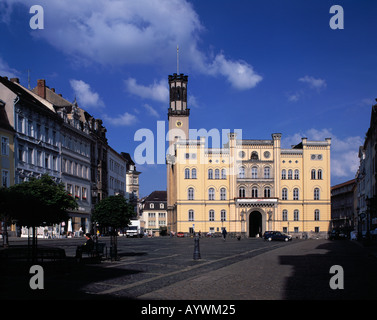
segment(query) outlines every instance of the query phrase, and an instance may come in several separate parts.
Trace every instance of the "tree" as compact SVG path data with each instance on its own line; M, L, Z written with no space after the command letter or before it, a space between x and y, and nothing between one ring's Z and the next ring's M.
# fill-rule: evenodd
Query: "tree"
M33 178L26 182L11 186L7 192L7 197L3 212L8 215L20 225L33 228L32 244L33 252L33 258L35 257L37 244L36 239L35 228L38 226L50 225L62 222L68 220L68 210L77 208L77 202L66 192L62 183L58 184L51 177L46 174L39 179Z
M111 233L111 246L113 251L112 254L116 260L117 256L117 236L118 230L124 228L130 224L130 220L134 215L134 211L133 206L129 204L127 200L121 195L107 197L96 204L92 217L92 221L97 222L101 227L105 227L110 229Z

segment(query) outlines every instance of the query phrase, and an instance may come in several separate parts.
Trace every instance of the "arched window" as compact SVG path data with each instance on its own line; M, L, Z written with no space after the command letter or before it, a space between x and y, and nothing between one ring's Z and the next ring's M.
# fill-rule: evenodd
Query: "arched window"
M188 215L188 221L194 221L194 211L193 210L189 210Z
M185 179L190 179L190 169L186 168L185 171Z
M314 212L314 219L315 221L319 221L320 219L320 212L317 208Z
M311 171L311 179L314 180L316 179L316 171L317 170L313 169Z
M294 221L299 221L299 210L295 209L297 210L294 210Z
M317 172L317 179L320 179L321 181L322 177L322 171L320 168Z
M215 172L215 179L220 179L220 173L219 169L216 169Z
M213 179L213 169L208 169L208 179Z
M252 190L252 198L257 198L258 196L258 191L257 187L253 187Z
M227 198L226 194L226 190L225 188L221 188L220 191L220 200L226 200L226 196Z
M271 191L270 187L266 187L264 190L264 197L266 198L270 198L271 196Z
M287 188L283 188L282 191L282 200L288 200L288 192Z
M189 189L188 187L188 200L194 200L194 189L190 187Z
M291 180L292 178L292 173L293 173L291 169L289 169L288 172L288 179Z
M251 172L251 178L253 179L257 179L258 177L258 168L256 167L252 167Z
M264 177L265 179L269 179L270 177L270 167L265 167L264 170Z
M286 179L286 171L284 168L282 171L282 175L281 179L284 180Z
M215 200L215 192L214 188L209 188L208 193L208 200Z
M319 188L315 188L314 191L314 200L320 200L320 190Z
M222 169L221 172L221 179L226 179L226 169Z
M197 171L194 167L191 172L191 177L192 179L196 179L197 177Z
M210 210L209 213L209 221L215 221L215 214L214 210Z
M293 200L299 200L299 190L300 189L297 188L293 189Z
M245 169L243 166L239 168L239 178L245 178Z
M246 194L245 189L244 187L240 187L239 190L239 198L245 198Z
M226 221L226 210L221 210L221 221Z
M283 221L287 221L288 219L288 211L284 209L282 212L282 219Z
M299 171L297 168L294 172L294 179L297 180L299 179Z

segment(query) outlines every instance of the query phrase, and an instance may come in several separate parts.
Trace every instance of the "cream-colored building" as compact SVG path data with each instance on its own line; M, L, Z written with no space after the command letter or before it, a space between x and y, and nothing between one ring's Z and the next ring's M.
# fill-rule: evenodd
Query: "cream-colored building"
M310 141L304 137L297 144L288 149L281 148L281 133L271 134L271 139L259 140L237 139L237 133L232 132L228 134L228 142L221 148L206 148L206 137L195 140L189 140L189 121L190 111L187 107L187 76L175 74L169 77L170 98L169 119L169 149L166 160L167 166L167 191L168 229L177 232L194 233L221 232L224 227L231 234L241 234L248 237L260 236L266 231L281 231L299 237L327 237L330 228L331 212L330 167L330 138L320 141Z

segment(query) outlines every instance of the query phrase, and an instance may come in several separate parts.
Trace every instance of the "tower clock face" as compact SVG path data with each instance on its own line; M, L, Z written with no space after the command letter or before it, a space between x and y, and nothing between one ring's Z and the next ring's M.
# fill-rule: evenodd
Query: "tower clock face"
M181 127L182 126L182 122L181 121L177 121L176 124L177 127Z

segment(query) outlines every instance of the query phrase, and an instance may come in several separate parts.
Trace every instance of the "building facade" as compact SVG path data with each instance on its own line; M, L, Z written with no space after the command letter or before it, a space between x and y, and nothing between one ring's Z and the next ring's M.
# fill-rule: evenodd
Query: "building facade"
M357 214L356 219L357 225L356 229L361 237L369 237L372 230L377 234L377 155L377 104L372 106L371 111L371 115L370 126L366 134L366 137L363 146L359 146L359 160L360 162L358 170L356 174L357 190Z
M108 196L119 195L126 196L126 160L122 156L109 146L108 149L108 162L109 166L108 173Z
M355 222L354 217L355 217L356 187L356 179L353 179L331 187L331 213L332 229L344 232L348 235L354 230L355 226Z
M49 174L57 183L63 183L68 193L74 197L78 204L78 209L69 211L69 219L48 232L55 235L71 232L77 234L77 231L89 232L92 226L91 215L96 203L109 195L120 194L135 202L136 209L139 190L138 172L133 161L128 153L118 153L108 145L105 128L101 119L96 119L87 112L78 106L76 101L70 102L63 98L61 94L56 93L54 88L49 88L44 79L37 80L37 86L32 90L27 89L20 85L17 78L9 80L5 77L0 77L0 130L1 144L0 175L3 187L27 181L32 177L37 178L44 174ZM133 192L131 198L127 192L127 182L129 177L133 177L128 187ZM37 231L39 236L43 236L45 229L40 227ZM27 237L28 230L24 227L21 232Z
M166 191L153 191L150 195L145 198L142 203L141 215L140 219L145 232L149 235L158 236L163 228L167 228L167 198Z
M330 138L320 141L310 141L304 137L298 144L289 149L281 148L281 133L272 134L271 139L259 140L237 139L237 134L233 132L228 134L228 142L221 148L206 148L206 138L202 137L196 140L189 140L189 121L190 111L187 107L187 76L175 74L169 77L170 105L168 110L169 128L169 150L166 157L167 169L167 196L168 230L188 233L201 232L220 233L224 227L228 232L249 237L261 236L266 230L276 230L302 237L327 237L330 228L331 212L330 168Z

